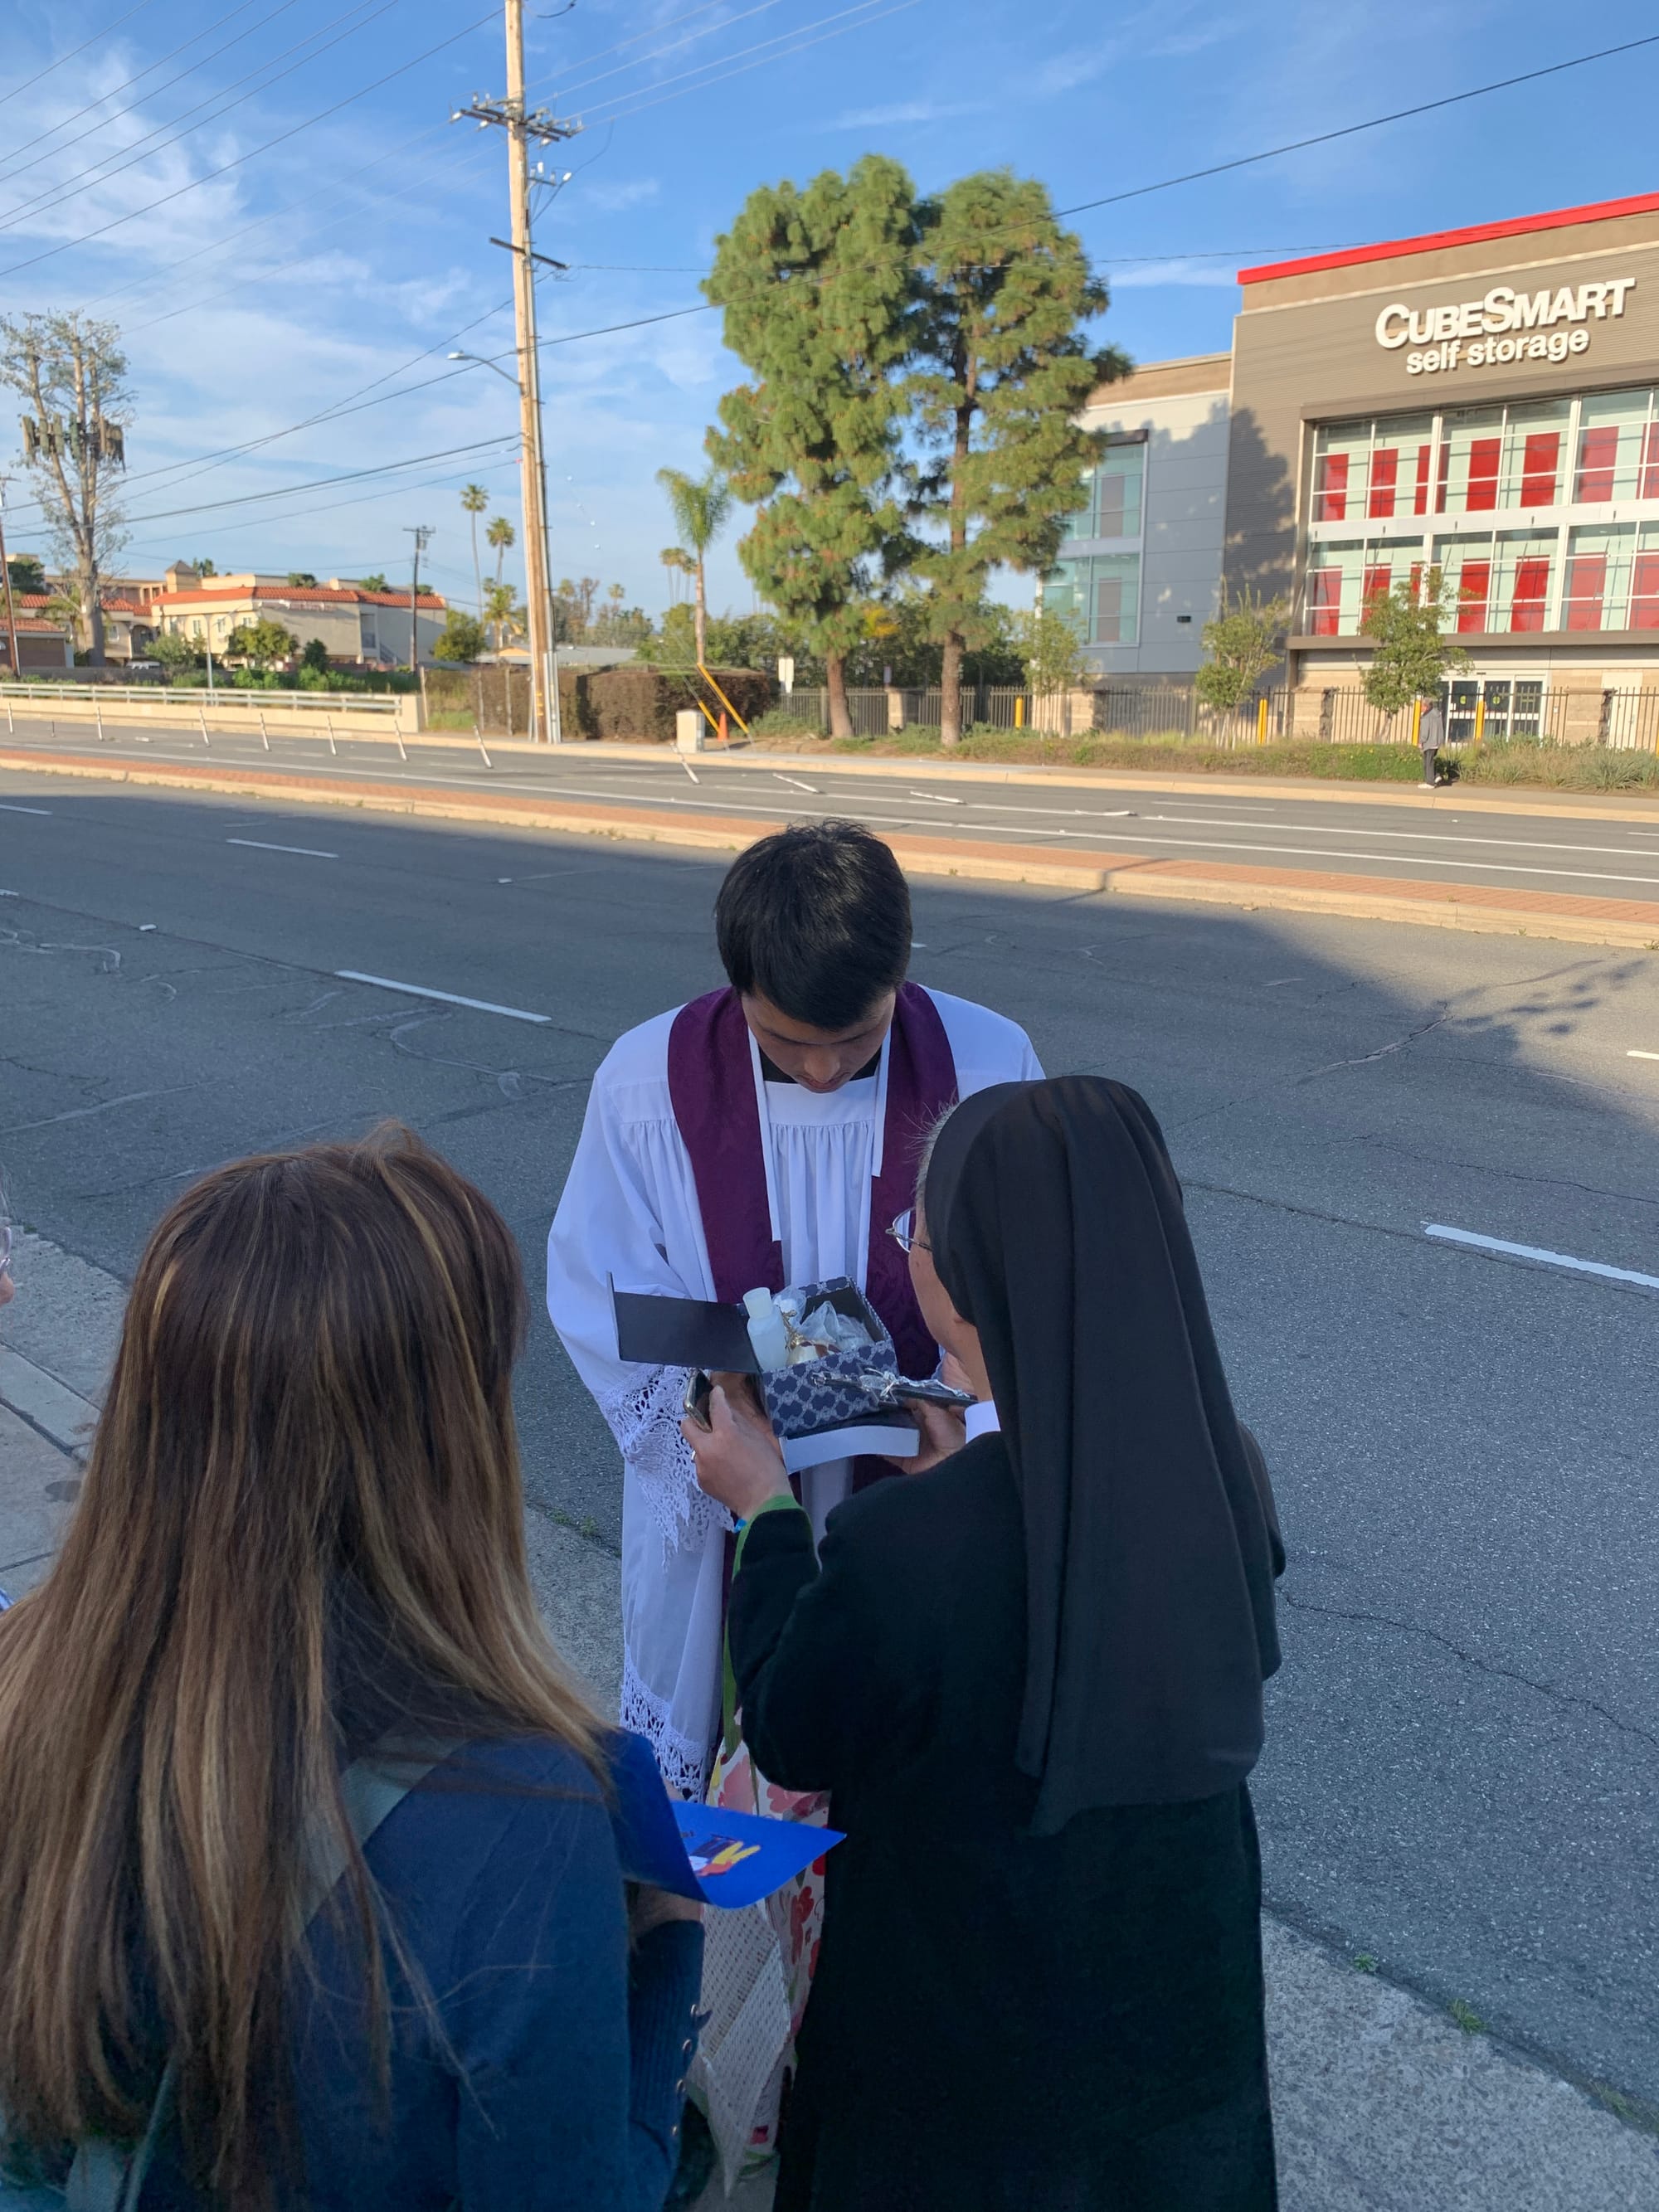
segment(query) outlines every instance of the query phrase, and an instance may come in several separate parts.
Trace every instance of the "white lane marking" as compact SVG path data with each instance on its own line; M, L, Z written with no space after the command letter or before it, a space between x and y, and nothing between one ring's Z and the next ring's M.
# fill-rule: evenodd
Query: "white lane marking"
M1079 807L1040 807L1006 803L972 800L966 802L980 811L1060 816L1075 818L1108 819L1132 817L1137 811L1127 808L1103 809ZM1261 823L1253 820L1233 826L1261 827ZM1185 817L1152 816L1150 819L1181 819Z
M960 805L965 803L962 799L924 791L911 789L908 793L911 798L941 805Z
M1299 976L1293 976L1286 978L1273 979L1267 982L1264 988L1279 988L1299 982L1304 979Z
M337 860L339 856L336 854L315 848L299 848L263 841L232 836L224 840L229 845L298 855Z
M1624 848L1572 844L1553 840L1526 840L1448 833L1414 832L1406 829L1381 830L1345 824L1345 833L1372 839L1397 838L1409 842L1455 842L1498 849L1532 849L1559 854L1583 854L1623 858ZM1206 826L1270 828L1282 834L1329 834L1326 824L1300 824L1278 821L1150 814L1143 817L1148 820Z
M682 757L680 764L690 779L696 785L699 785L701 780L690 766L690 763Z
M1632 1049L1627 1052L1627 1056L1644 1060L1659 1061L1659 1051L1650 1051L1637 1049Z
M36 816L50 817L52 811L15 804L0 803L0 811L6 811Z
M1239 842L1151 838L1130 833L1117 833L1117 842L1124 844L1152 847L1177 851L1207 850L1220 854L1265 854L1300 858L1334 858L1397 866L1452 868L1502 873L1555 878L1575 882L1594 881L1659 885L1659 877L1632 876L1568 868L1551 869L1487 860L1468 860L1442 855L1418 856L1328 848L1291 848ZM1068 838L1085 836L1090 833L1064 830L1048 833ZM1388 881L1386 872L1376 878L1379 882Z
M337 979L357 981L399 994L441 1001L537 1024L550 1024L552 1018L544 1014L516 1009L434 988L383 978L357 971L335 970Z
M1659 1290L1659 1276L1553 1252L1444 1225L1426 1223L1422 1225L1426 1237L1507 1256L1516 1256L1571 1271Z
M817 795L818 787L811 786L795 778L784 775L780 772L775 772L775 779L804 792Z

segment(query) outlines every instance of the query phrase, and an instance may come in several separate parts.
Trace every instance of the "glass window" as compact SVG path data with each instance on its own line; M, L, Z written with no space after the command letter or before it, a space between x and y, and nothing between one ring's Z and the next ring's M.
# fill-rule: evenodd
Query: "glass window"
M1073 540L1139 536L1146 447L1142 441L1108 447L1102 459L1084 481L1084 504L1068 522L1065 536Z
M1626 609L1636 535L1632 527L1595 527L1573 531L1568 547L1561 627L1570 631L1596 631L1626 627Z
M1443 419L1437 511L1455 514L1490 509L1497 505L1497 487L1504 422L1503 408L1486 407L1449 411Z
M1142 495L1146 448L1142 443L1109 448L1095 472L1097 506L1095 535L1100 538L1139 537L1141 528Z
M1490 629L1524 633L1543 631L1547 622L1553 574L1559 543L1556 533L1504 532L1497 539L1488 624Z
M1574 499L1581 503L1601 503L1640 496L1647 456L1651 394L1646 390L1586 395L1582 403L1579 444L1575 476Z
M1371 423L1350 422L1322 426L1317 434L1315 453L1312 518L1316 522L1342 521L1362 513L1371 445Z
M1139 556L1136 554L1099 556L1091 562L1091 618L1089 638L1090 643L1125 645L1135 643L1138 633Z
M1139 556L1133 553L1078 558L1061 562L1044 581L1044 607L1071 620L1085 643L1091 645L1133 645L1138 639Z

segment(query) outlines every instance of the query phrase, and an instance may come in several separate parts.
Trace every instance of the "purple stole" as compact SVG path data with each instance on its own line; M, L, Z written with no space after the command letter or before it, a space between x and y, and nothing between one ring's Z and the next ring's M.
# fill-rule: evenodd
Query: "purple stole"
M738 994L728 986L683 1007L671 1027L667 1062L672 1110L690 1158L716 1295L722 1301L738 1304L750 1288L785 1288L781 1247L771 1234L760 1122L747 1029ZM921 988L906 981L899 988L890 1033L882 1165L872 1188L865 1294L893 1338L902 1373L930 1376L939 1352L916 1305L905 1256L887 1231L890 1223L913 1205L921 1150L933 1123L957 1098L957 1073L948 1038L934 1002Z

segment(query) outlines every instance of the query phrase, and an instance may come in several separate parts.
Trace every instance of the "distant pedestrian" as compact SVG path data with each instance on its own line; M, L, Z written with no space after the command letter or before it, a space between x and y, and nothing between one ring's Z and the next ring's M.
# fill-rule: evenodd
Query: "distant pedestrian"
M768 1776L832 1793L830 1820L848 1838L829 1859L823 1947L781 2146L778 2212L1003 2212L1011 2206L1147 2212L1272 2212L1277 2191L1265 2056L1257 1842L1246 1783L1263 1741L1262 1680L1279 1664L1272 1579L1283 1560L1263 1464L1232 1409L1171 1164L1155 1121L1134 1092L1096 1078L992 1086L952 1110L926 1165L917 1213L896 1223L926 1321L979 1395L964 1424L924 1406L928 1470L876 1486L831 1513L819 1565L808 1517L790 1497L769 1428L719 1389L708 1430L685 1429L708 1490L745 1520L730 1598L730 1650L744 1736Z
M653 2212L670 2185L701 1970L699 1910L651 1889L625 1891L609 1799L663 1789L645 1743L610 1736L544 1637L528 1579L510 1381L527 1306L513 1234L486 1198L405 1131L226 1166L174 1202L141 1258L79 1504L46 1582L0 1617L0 2165L25 2182L60 2185L78 2142L70 2203L117 2203L100 2180L113 2147L149 2167L118 2199L170 2212Z
M1422 757L1423 782L1425 787L1433 787L1437 782L1437 753L1444 740L1444 712L1437 694L1424 702L1419 722L1418 740Z

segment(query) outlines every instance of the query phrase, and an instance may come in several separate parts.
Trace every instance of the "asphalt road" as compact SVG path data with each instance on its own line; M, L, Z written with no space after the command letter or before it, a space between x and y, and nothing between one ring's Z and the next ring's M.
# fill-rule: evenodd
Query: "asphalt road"
M326 737L240 734L107 726L105 743L81 726L19 720L5 744L81 755L295 769L348 783L364 778L427 790L494 791L668 810L692 823L700 816L750 817L760 827L823 814L854 817L878 829L983 842L1115 851L1159 858L1237 861L1273 867L1471 884L1620 899L1659 899L1659 815L1634 813L1629 821L1462 811L1449 787L1435 797L1404 786L1397 805L1359 806L1329 798L1205 791L1188 778L1161 792L984 782L927 763L902 776L818 775L793 763L699 757L692 766L665 749L660 759L618 758L598 746L484 755L407 741L342 739L333 751Z
M1425 1236L1429 1223L1659 1279L1659 957L1308 916L1129 902L951 882L917 885L918 978L986 1000L1025 1023L1048 1067L1109 1071L1146 1093L1170 1133L1239 1403L1269 1448L1291 1556L1282 1601L1285 1654L1258 1785L1269 1895L1278 1910L1574 2071L1659 2106L1659 1928L1653 1843L1659 1808L1659 1659L1652 1625L1659 1529L1654 1291ZM505 1206L538 1290L541 1248L597 1060L619 1030L717 980L708 912L721 864L645 848L8 775L0 794L0 1152L17 1216L76 1253L126 1276L158 1212L190 1177L227 1157L402 1116L420 1128ZM530 1482L541 1500L614 1540L619 1494L613 1452L544 1322L522 1366L520 1401ZM488 1003L494 1012L342 978L343 970Z

